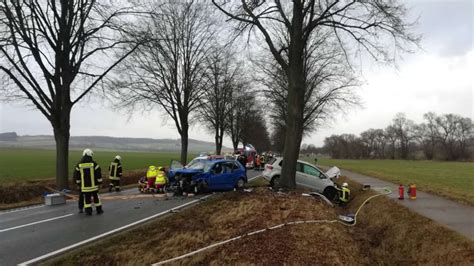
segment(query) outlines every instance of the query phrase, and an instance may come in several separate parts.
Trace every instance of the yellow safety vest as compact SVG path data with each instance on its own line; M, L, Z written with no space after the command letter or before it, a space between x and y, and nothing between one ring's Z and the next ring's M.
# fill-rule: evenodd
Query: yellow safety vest
M150 166L147 171L146 177L149 178L153 178L157 176L158 172L155 166Z
M95 163L92 162L88 163L83 163L79 164L77 169L75 169L80 171L81 179L81 191L84 192L93 192L98 190L98 186L95 181L95 175L94 173L99 167L98 163L94 168L94 164ZM90 181L91 182L87 182L89 184L86 184L86 181ZM88 174L85 173L88 172Z
M118 163L116 162L112 162L110 166L109 177L109 179L114 180L120 180L120 178L121 177L117 176L118 167Z
M166 184L166 177L164 172L162 171L158 171L156 177L155 184L163 185Z

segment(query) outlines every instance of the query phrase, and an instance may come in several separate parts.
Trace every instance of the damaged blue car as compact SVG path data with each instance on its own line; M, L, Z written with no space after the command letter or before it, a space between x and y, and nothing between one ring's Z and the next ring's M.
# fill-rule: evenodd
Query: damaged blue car
M172 161L170 168L172 176L168 176L170 181L178 194L185 192L188 193L194 193L196 194L211 191L223 191L243 188L248 181L245 169L238 161L222 159L215 160L197 160L189 164L185 167L177 161Z

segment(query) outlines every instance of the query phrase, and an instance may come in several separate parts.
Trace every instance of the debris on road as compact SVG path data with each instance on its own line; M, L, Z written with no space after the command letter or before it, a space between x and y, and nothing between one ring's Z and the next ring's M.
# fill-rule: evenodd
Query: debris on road
M48 206L54 205L58 205L67 203L64 195L59 193L51 193L53 194L48 194L44 196L45 205L50 205Z

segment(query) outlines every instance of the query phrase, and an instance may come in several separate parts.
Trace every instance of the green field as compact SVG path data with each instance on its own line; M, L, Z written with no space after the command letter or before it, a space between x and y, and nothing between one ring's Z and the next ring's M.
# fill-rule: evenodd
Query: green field
M25 180L53 179L55 175L55 150L23 149L0 149L0 184L3 183ZM119 153L122 158L123 167L125 171L131 170L144 169L151 165L169 166L171 159L179 159L179 154L175 153L129 152L94 151L94 160L98 162L104 170L107 168L111 160ZM80 159L82 155L82 151L70 151L69 166L70 173L72 173L74 167ZM188 160L194 157L192 155Z
M344 169L393 182L407 185L410 183L415 183L418 189L429 192L470 204L474 206L474 163L456 162L424 161L392 160L341 160L318 158L318 164L328 166L337 166ZM314 163L313 158L307 160Z

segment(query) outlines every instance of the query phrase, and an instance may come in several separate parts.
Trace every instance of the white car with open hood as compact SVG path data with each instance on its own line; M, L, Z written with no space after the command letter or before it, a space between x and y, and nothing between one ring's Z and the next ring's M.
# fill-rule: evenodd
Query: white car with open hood
M316 192L321 193L331 200L338 194L333 180L339 177L340 173L340 169L336 167L331 168L325 173L315 166L305 161L298 160L296 167L297 168L296 175L296 185L308 188ZM263 177L270 182L271 187L278 187L278 186L280 180L283 157L276 157L269 161L265 166Z

